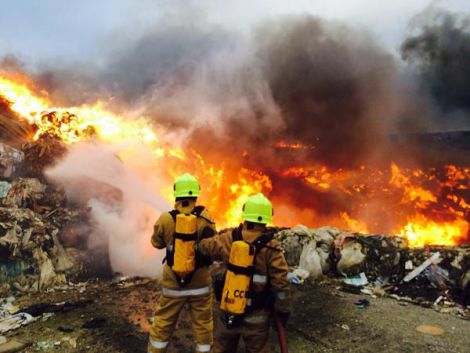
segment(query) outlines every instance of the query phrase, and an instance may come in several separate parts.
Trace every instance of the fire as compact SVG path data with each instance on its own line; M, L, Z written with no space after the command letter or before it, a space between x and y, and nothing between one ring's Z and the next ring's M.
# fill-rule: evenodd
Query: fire
M243 169L236 175L227 175L225 166L215 166L208 163L194 151L190 150L185 151L180 148L175 148L169 143L160 138L157 130L145 116L133 120L127 119L104 108L104 102L98 102L91 106L67 107L69 108L56 107L45 97L38 97L26 84L20 84L0 76L0 97L10 103L10 109L26 120L37 129L34 139L38 139L41 135L48 133L57 136L68 144L95 139L108 143L121 143L138 141L151 150L154 157L153 165L157 166L163 164L167 166L167 187L160 191L171 204L172 200L172 180L178 175L189 170L200 178L201 183L204 187L204 193L200 200L212 210L221 210L215 216L220 226L232 225L240 222L241 208L248 195L259 192L271 190L270 178L262 174ZM120 155L124 161L126 156Z
M392 162L388 171L363 166L357 170L331 170L325 165L306 167L292 167L282 171L282 176L300 178L316 192L327 192L339 198L346 198L348 208L332 216L326 216L326 222L355 231L366 233L373 232L383 233L385 231L404 237L410 246L441 245L453 245L468 241L468 217L470 206L467 201L470 172L470 168L459 168L452 165L444 166L442 170L405 169ZM388 230L386 223L390 223Z
M451 222L438 223L427 219L421 216L406 224L397 234L407 239L408 245L413 247L436 244L449 246L454 245L464 239L468 231L468 222L458 220Z
M165 186L160 191L171 203L172 197L172 179L182 173L188 171L198 176L204 190L200 201L212 211L220 228L237 224L240 220L242 206L248 195L259 192L276 194L276 185L271 178L293 179L301 183L305 195L327 195L341 206L330 211L304 210L301 205L283 204L281 209L294 209L292 213L300 215L294 221L312 225L329 224L354 231L397 234L405 238L410 246L422 246L431 244L454 245L468 240L469 231L468 218L470 207L468 200L470 169L450 165L437 169L404 168L392 162L389 169L372 168L364 165L354 170L332 169L324 165L312 165L292 166L269 175L243 167L242 161L250 152L245 150L240 156L231 156L231 162L212 164L209 156L202 156L198 152L183 146L174 146L172 142L165 139L165 133L144 116L132 119L113 112L108 108L109 102L99 101L94 104L74 107L56 107L46 94L40 91L26 78L13 78L0 74L0 98L8 102L10 109L34 127L36 132L32 139L37 139L45 133L55 135L68 144L94 139L106 143L138 142L150 151L153 159L147 163L149 170L158 170L164 174ZM314 145L303 144L280 141L273 148L306 153L315 149ZM282 214L275 214L276 223L280 225L295 225L283 223L288 217ZM124 160L133 158L124 154L119 156Z
M290 143L283 141L278 141L280 142L276 143L275 147L279 149L300 149L311 150L315 149L315 146L311 144Z

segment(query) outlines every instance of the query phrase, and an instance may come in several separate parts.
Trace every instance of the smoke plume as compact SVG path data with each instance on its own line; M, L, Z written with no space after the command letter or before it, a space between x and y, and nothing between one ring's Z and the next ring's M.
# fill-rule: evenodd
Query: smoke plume
M441 11L431 8L419 16L416 20L418 28L418 33L405 40L401 48L403 59L415 66L422 80L423 88L428 89L440 107L444 110L452 110L459 109L470 110L470 94L468 90L468 83L470 79L470 68L468 64L470 60L470 16L459 15Z
M160 274L162 254L157 252L151 247L149 237L152 232L153 225L159 213L170 209L169 205L155 192L157 185L150 186L119 160L116 154L120 151L114 146L107 146L95 144L83 143L70 147L68 153L62 161L47 171L48 179L64 185L69 201L90 207L93 232L90 236L88 245L90 249L108 248L110 261L113 270L128 275L138 274L153 276Z
M323 167L332 172L361 170L363 165L387 166L400 155L419 165L418 156L423 155L423 145L398 151L390 137L391 133L424 132L436 127L450 130L470 127L470 102L467 84L470 80L470 39L468 18L441 12L426 13L418 20L418 32L404 41L401 51L404 63L395 57L368 33L348 25L308 15L273 18L259 23L248 33L185 16L176 16L157 23L141 35L111 50L103 65L88 64L70 67L46 66L34 73L35 80L50 94L52 100L72 105L95 102L98 98L105 100L107 107L126 116L146 115L172 144L191 152L190 156L202 155L207 165L223 166L228 179L244 168L268 176L272 183L271 196L276 204L276 214L282 213L289 223L306 214L316 220L344 213L350 214L358 202L342 189L315 187L296 175L285 173L287 169L300 166ZM71 148L66 158L48 173L50 178L65 185L70 200L91 206L95 229L89 245L109 244L113 268L117 271L140 274L157 268L155 254L147 256L151 226L159 212L169 207L152 190L160 188L158 175L148 186L136 177L146 166L140 153L123 163L115 157L121 151L100 145L81 144ZM367 200L375 219L382 217L373 203ZM419 90L413 84L417 77L420 83ZM289 145L302 145L293 151ZM159 172L154 169L145 176Z

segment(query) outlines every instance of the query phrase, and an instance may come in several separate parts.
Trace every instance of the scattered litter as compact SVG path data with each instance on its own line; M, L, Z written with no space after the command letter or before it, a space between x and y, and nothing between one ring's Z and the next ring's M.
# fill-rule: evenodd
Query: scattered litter
M42 350L47 350L52 348L56 348L60 346L61 346L61 341L55 341L51 342L47 341L40 341L39 343L38 341L35 345L36 348Z
M426 325L420 325L416 327L416 331L426 334L435 336L439 336L444 335L445 331L445 330L438 326Z
M31 315L27 313L21 312L22 313L17 313L7 318L0 320L0 333L5 333L35 321L35 320Z
M350 327L346 324L342 324L341 327L343 329L349 331L350 329Z
M436 252L419 266L414 270L404 277L403 282L408 282L415 278L417 276L433 263L436 263L437 261L440 257L440 253Z
M382 287L372 287L372 293L375 295L380 297L385 296L386 292L385 291Z
M361 300L356 300L354 303L357 308L362 309L367 308L370 304L370 302L366 299L359 299Z
M369 295L374 298L376 298L378 297L374 294L373 289L369 288L361 288L360 292L363 294Z
M358 275L347 277L341 280L345 283L345 284L356 287L359 287L367 285L369 283L367 278L364 272L362 272Z
M411 260L407 260L409 261L406 261L405 265L405 269L407 270L411 270L409 271L413 270L414 266L412 261Z
M54 316L54 313L46 313L42 316L41 321L43 321L44 322L49 320L50 318Z
M445 298L443 296L439 296L433 304L434 305L438 306L437 305Z

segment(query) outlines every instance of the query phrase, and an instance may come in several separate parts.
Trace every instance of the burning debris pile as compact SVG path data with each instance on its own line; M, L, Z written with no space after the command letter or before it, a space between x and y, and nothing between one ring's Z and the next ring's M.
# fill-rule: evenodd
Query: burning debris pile
M427 306L456 302L466 305L470 304L470 247L443 247L433 246L422 248L409 248L402 237L362 234L342 231L336 228L326 227L310 229L305 226L298 226L280 231L275 235L284 249L288 265L294 267L294 281L301 282L308 277L315 278L321 275L336 275L343 279L342 290L373 295L388 295L400 300L408 301Z
M45 167L49 166L53 160L64 153L65 148L61 142L46 135L37 140L24 144L21 151L1 143L0 152L1 179L0 184L0 269L1 295L13 290L24 292L31 292L48 289L60 285L66 284L68 280L79 275L83 271L82 250L77 242L68 247L62 246L70 232L86 232L87 210L71 208L67 205L64 191L46 183L43 173Z

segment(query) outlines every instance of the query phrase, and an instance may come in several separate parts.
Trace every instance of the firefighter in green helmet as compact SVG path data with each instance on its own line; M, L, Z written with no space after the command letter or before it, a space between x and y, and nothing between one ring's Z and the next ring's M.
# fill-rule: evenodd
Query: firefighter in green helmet
M268 341L270 316L275 311L284 327L290 314L289 285L287 278L288 266L278 243L273 237L273 232L268 230L266 225L272 223L273 209L271 201L260 193L249 197L243 207L242 224L233 230L225 231L214 237L201 240L199 244L199 252L222 261L226 264L226 270L223 277L216 286L216 296L220 303L220 309L216 323L216 332L214 346L214 353L236 353L240 337L244 340L247 353L265 353L270 351Z
M215 224L209 212L202 206L196 206L196 201L200 193L200 186L196 178L187 173L176 179L174 186L175 205L173 211L162 213L156 223L151 240L152 245L160 250L166 248L166 256L162 280L162 291L150 333L148 348L148 352L157 353L166 351L180 313L184 305L188 304L191 312L192 328L196 344L195 352L211 352L213 341L213 325L212 302L211 279L209 267L211 263L211 259L197 251L199 239L211 237L215 234Z

